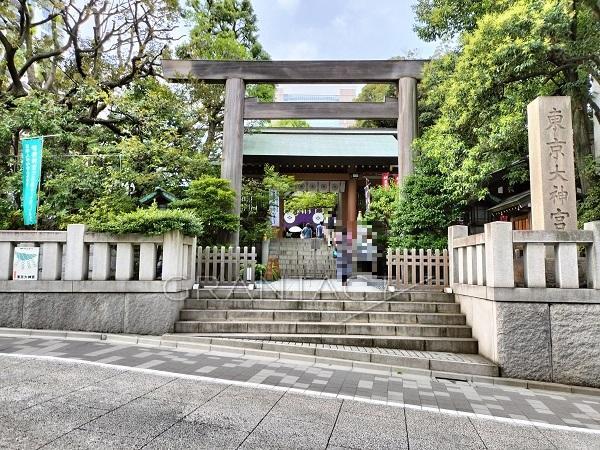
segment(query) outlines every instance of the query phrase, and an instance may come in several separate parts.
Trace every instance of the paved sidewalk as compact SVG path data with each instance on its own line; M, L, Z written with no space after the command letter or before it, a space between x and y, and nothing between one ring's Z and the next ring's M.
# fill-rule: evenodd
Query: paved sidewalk
M17 337L0 339L0 448L73 448L176 448L494 448L546 448L600 449L600 397L542 392L499 386L482 386L415 376L388 376L343 368L278 362L214 353L190 353L159 348L90 342Z

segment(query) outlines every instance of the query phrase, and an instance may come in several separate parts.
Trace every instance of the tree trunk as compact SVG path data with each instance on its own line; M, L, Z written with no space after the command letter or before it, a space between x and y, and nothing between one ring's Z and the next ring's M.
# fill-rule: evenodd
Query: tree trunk
M208 123L207 138L203 147L203 153L208 157L213 149L215 144L216 138L216 131L217 123L215 120L209 119Z
M576 167L579 177L582 191L585 196L590 186L590 182L589 178L585 173L586 164L590 155L592 155L592 143L590 138L589 121L587 113L587 101L578 93L573 93L572 98L573 130L573 135L575 151L575 159Z

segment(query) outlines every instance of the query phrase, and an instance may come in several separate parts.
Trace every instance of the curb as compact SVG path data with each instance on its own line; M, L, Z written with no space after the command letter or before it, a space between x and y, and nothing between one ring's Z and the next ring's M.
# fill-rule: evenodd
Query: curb
M172 339L165 339L161 336L133 335L104 333L69 331L5 328L0 328L0 337L19 337L42 338L83 341L104 341L108 343L119 345L137 345L151 347L161 347L176 351L195 352L212 352L238 356L243 355L251 358L270 359L298 364L317 365L331 367L337 367L362 372L386 375L394 377L402 377L408 375L467 382L477 385L489 385L527 389L549 393L567 393L600 397L600 389L590 387L569 385L547 382L464 374L424 369L394 366L363 361L357 361L304 354L287 353L233 345L228 346L211 342L222 340L218 338L211 338L195 337L194 342ZM260 343L247 343L254 344L259 348Z

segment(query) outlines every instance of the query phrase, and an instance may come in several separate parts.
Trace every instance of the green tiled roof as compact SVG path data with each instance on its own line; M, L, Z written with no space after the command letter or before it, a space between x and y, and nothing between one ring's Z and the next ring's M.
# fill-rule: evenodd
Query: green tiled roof
M271 131L247 133L244 136L244 146L243 155L248 156L292 156L315 157L382 157L397 158L398 152L398 145L396 137L388 131L379 133L371 131L361 132L357 130L338 131L319 131L308 129L304 131L296 129L292 131L282 132Z

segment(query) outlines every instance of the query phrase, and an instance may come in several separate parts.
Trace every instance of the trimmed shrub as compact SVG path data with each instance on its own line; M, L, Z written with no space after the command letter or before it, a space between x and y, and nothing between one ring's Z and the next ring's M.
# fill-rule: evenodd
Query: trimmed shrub
M154 205L149 208L140 208L133 212L110 216L107 221L103 222L96 221L89 224L89 228L93 231L113 233L115 234L138 233L149 235L160 235L170 231L177 230L188 236L194 236L201 235L203 231L202 222L191 212L178 209L159 209Z

